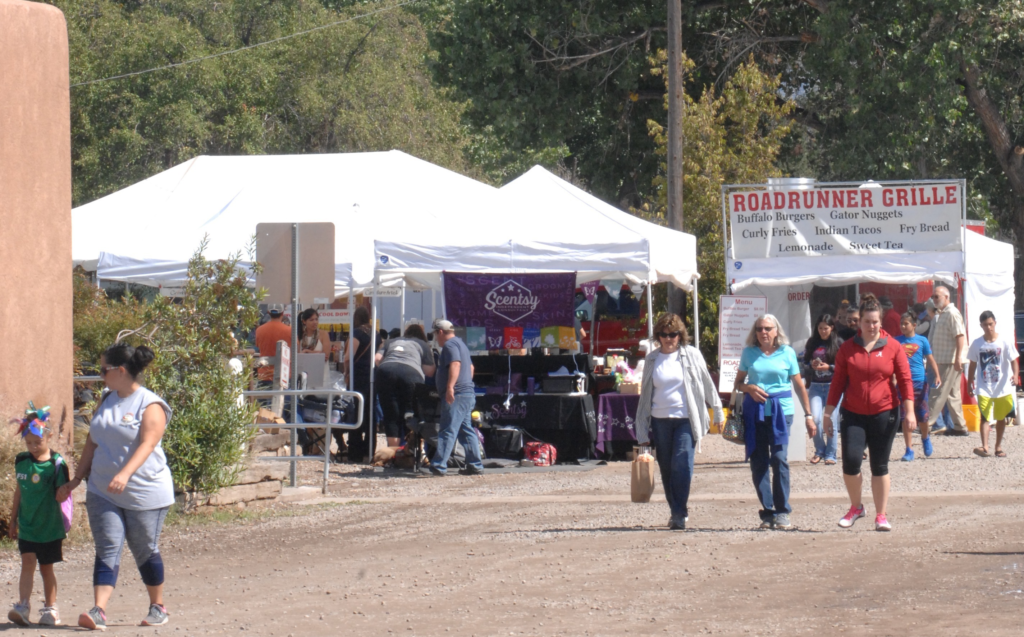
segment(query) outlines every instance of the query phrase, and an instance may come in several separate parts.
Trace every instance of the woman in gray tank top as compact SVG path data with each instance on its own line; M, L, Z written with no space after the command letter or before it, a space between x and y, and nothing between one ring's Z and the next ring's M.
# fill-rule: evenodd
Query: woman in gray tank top
M93 630L106 630L106 606L116 585L123 544L127 541L149 594L150 608L141 625L163 625L169 620L163 600L164 568L158 545L163 522L174 500L174 487L161 442L165 429L171 418L171 410L164 400L138 383L138 376L155 357L148 347L134 348L124 343L111 346L103 355L100 372L108 389L96 410L74 479L61 489L73 490L88 478L86 507L96 549L93 578L95 606L79 617L79 626Z

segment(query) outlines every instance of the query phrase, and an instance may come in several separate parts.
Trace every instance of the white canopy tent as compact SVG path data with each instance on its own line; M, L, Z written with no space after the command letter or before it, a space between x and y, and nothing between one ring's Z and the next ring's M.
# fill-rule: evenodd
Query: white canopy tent
M537 166L501 189L502 209L500 215L509 225L450 229L410 241L394 240L376 241L376 271L384 285L401 279L414 286L440 289L443 271L476 272L577 272L577 283L603 279L623 279L634 285L668 281L697 294L696 237L648 222L617 209Z
M536 166L520 177L501 188L500 192L517 205L552 205L570 210L588 219L600 216L622 226L631 233L639 234L648 240L650 248L650 264L656 275L655 282L671 282L683 289L690 291L694 282L698 279L695 236L660 226L623 211L599 199L566 181L559 178L540 166Z
M496 206L497 189L398 151L383 152L273 156L200 156L117 192L73 210L73 258L77 264L95 262L99 279L174 286L184 281L189 258L208 235L207 258L223 258L246 247L260 222L333 222L336 226L336 294L367 287L373 280L373 239L416 232L444 223L466 226L480 219L480 214Z
M977 317L984 309L993 311L999 325L1012 326L1015 306L1013 245L988 238L975 232L963 229L964 251L866 255L772 258L762 259L726 260L733 294L751 294L768 297L768 310L777 316L786 328L792 341L796 343L807 339L811 332L808 292L812 286L838 286L861 282L906 283L941 280L954 285L963 281L965 304L965 319L969 339L979 336Z

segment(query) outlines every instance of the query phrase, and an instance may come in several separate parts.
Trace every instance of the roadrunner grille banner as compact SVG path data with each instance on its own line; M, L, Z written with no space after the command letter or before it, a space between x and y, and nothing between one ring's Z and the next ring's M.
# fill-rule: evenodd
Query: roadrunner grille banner
M962 232L963 194L960 182L924 182L901 185L873 184L868 186L839 188L817 188L810 186L790 189L726 190L735 259L810 256L829 256L916 252L962 251Z

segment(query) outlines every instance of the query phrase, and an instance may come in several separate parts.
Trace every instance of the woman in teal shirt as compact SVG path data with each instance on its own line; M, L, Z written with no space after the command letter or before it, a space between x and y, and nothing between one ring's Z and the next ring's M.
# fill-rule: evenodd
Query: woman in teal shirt
M789 498L790 482L787 454L790 428L794 416L793 389L803 405L808 436L814 437L816 430L795 351L788 344L788 339L777 319L770 313L755 320L742 355L734 388L744 393L743 413L746 438L746 454L750 462L753 481L762 505L760 513L761 528L791 529Z

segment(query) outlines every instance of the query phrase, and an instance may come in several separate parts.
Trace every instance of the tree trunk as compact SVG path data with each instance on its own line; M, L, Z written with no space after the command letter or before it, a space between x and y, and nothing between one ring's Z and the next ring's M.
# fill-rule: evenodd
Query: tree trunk
M1014 144L1009 129L995 104L981 85L980 71L977 66L961 63L965 93L968 102L979 118L990 145L1009 182L1011 204L1010 227L1014 235L1014 242L1019 245L1024 239L1024 148ZM1017 307L1024 307L1024 256L1017 256L1015 262L1015 291Z

